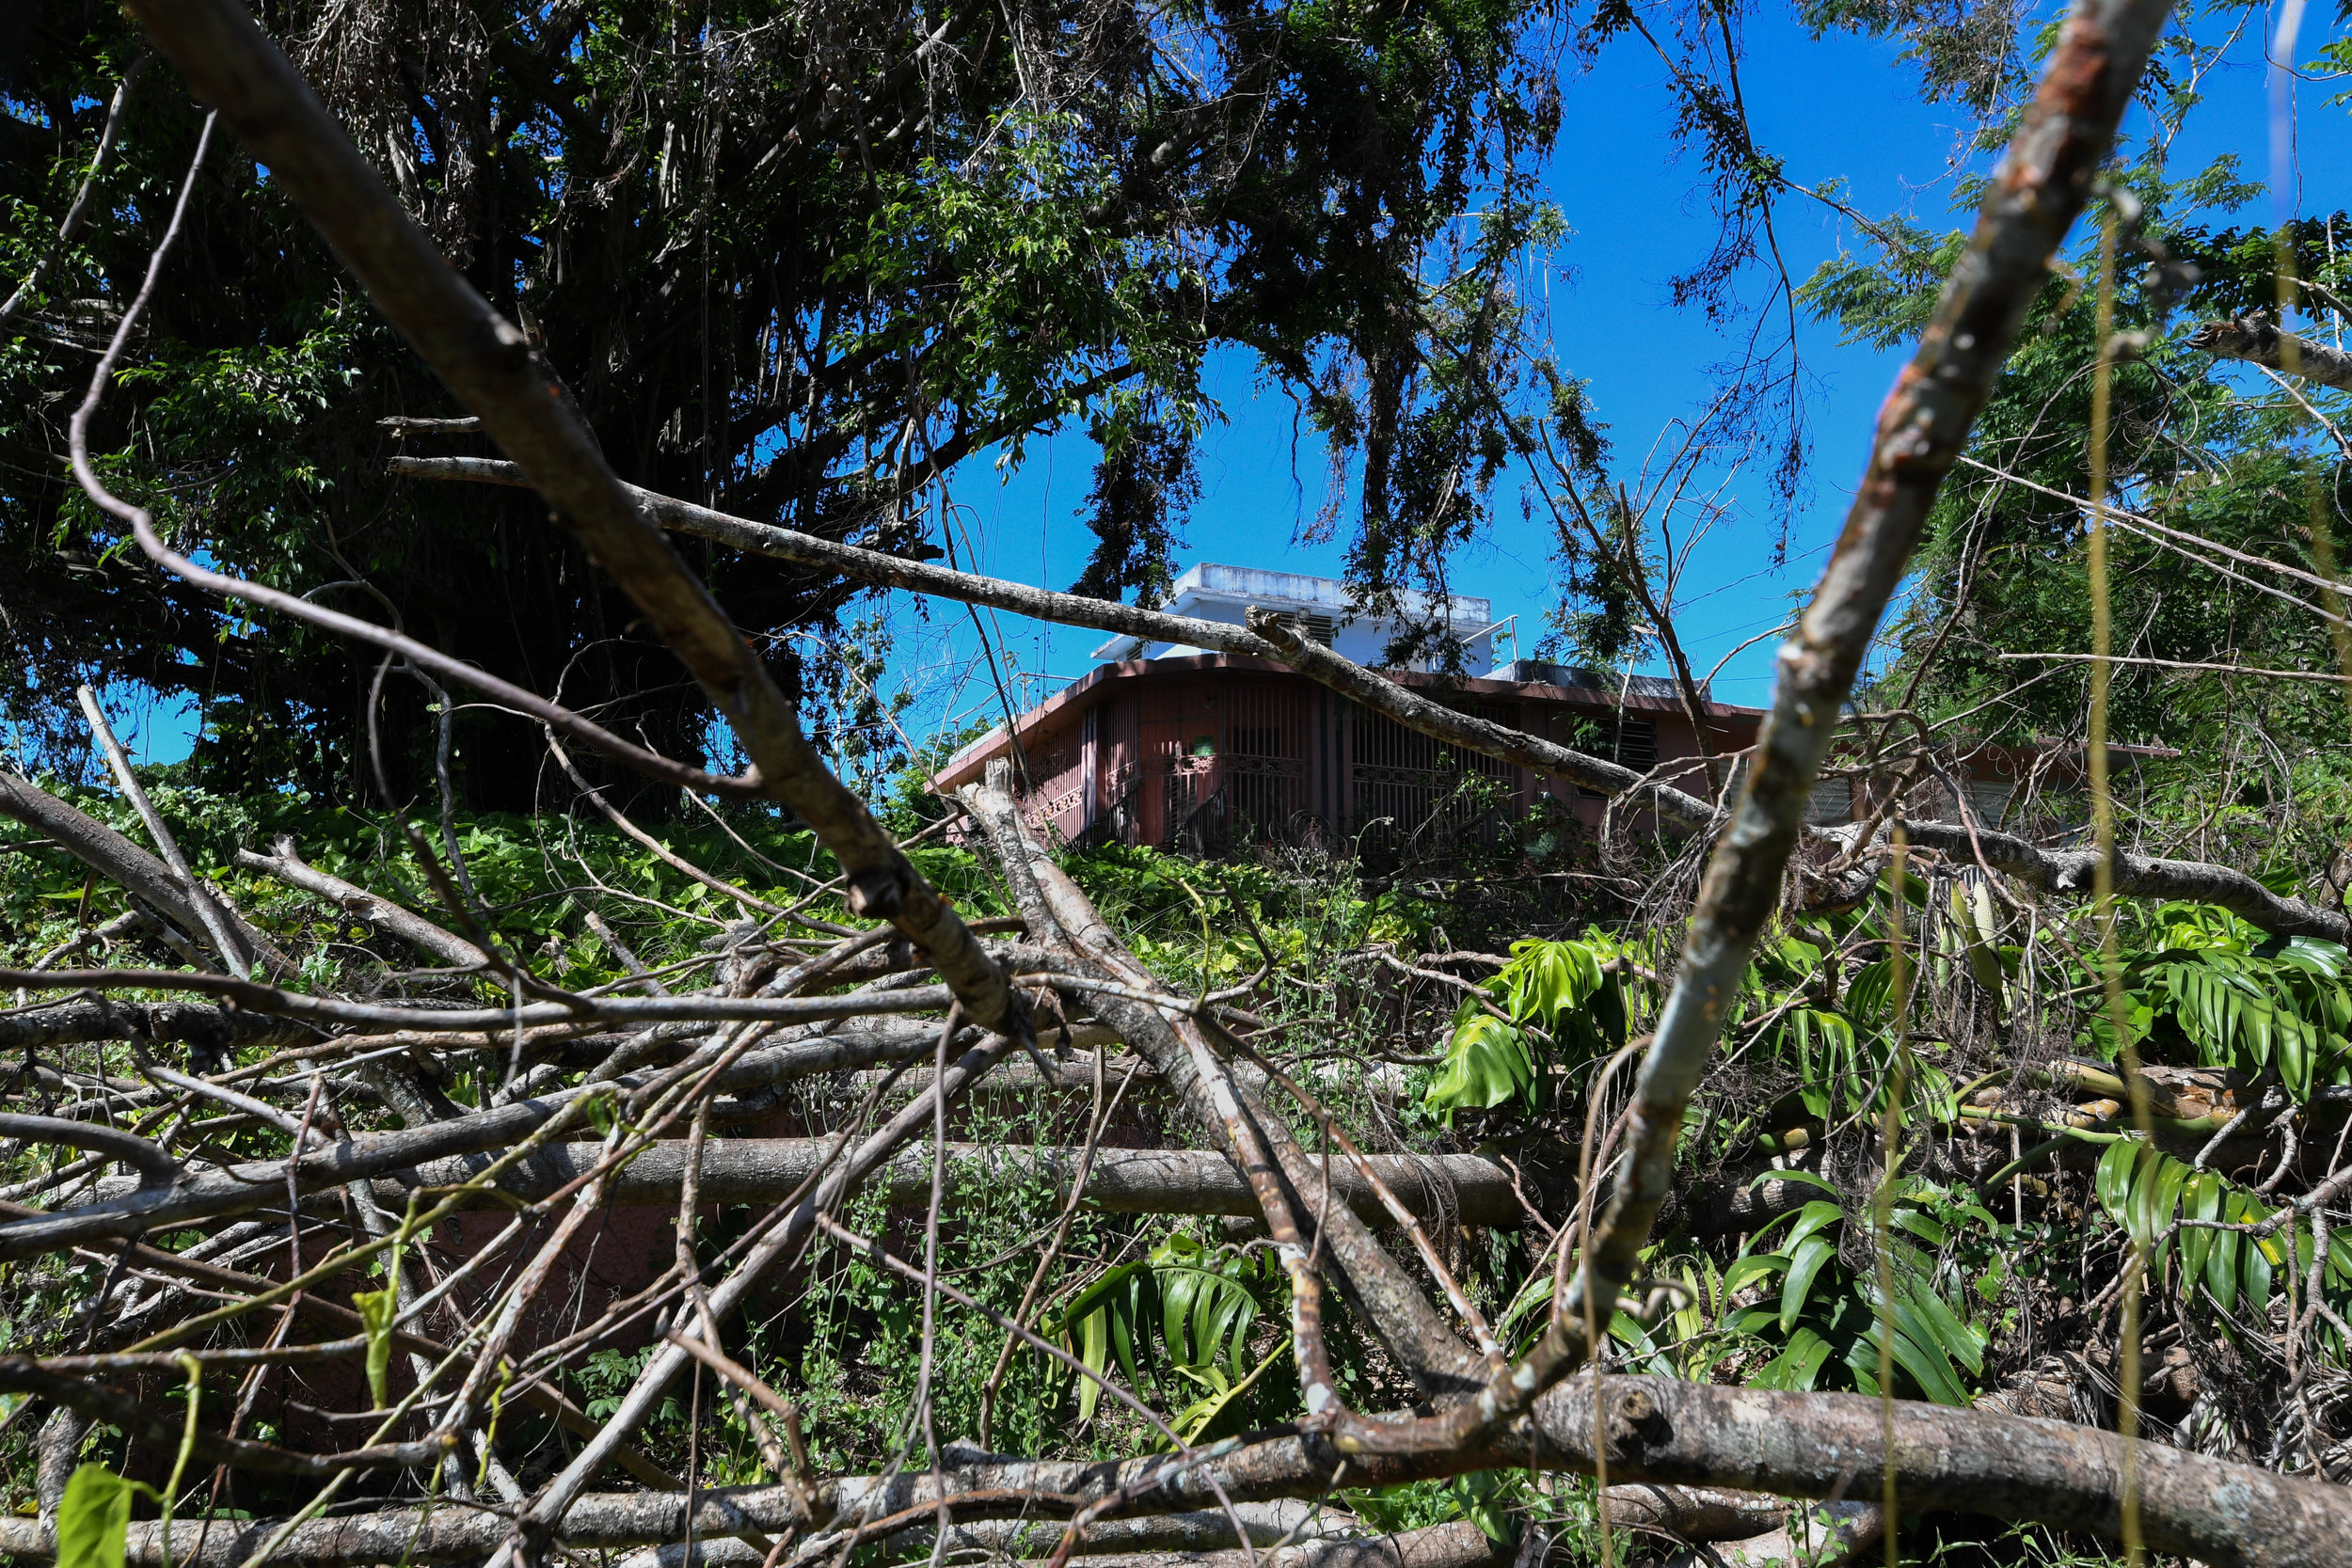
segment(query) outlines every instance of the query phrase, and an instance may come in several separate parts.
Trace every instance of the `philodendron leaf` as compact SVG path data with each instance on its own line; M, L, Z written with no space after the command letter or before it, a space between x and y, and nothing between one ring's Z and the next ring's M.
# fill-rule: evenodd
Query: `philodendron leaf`
M1445 1111L1450 1122L1453 1112L1461 1108L1487 1109L1517 1098L1528 1098L1536 1079L1534 1064L1525 1039L1517 1028L1477 1008L1473 1002L1458 1013L1442 1066L1423 1095L1425 1103Z

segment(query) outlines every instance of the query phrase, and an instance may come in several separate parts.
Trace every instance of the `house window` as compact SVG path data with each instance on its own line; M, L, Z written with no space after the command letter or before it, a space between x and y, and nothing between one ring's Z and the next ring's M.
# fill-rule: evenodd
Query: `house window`
M1620 711L1613 716L1613 721L1611 725L1612 759L1639 773L1646 773L1657 766L1659 758L1659 734L1656 721L1646 717L1628 715Z
M1817 826L1848 822L1852 818L1852 782L1849 777L1819 780L1811 791L1804 816L1806 821Z
M1588 735L1585 742L1593 752L1640 774L1645 774L1657 767L1659 758L1659 736L1656 721L1650 718L1616 710L1599 719L1594 726L1597 733ZM1587 799L1605 799L1604 793L1580 787L1579 795Z

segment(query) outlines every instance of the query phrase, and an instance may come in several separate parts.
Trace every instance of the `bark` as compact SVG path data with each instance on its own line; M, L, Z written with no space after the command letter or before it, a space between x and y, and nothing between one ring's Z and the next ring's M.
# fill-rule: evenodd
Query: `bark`
M315 1039L315 1031L302 1022L199 1003L172 1002L137 1003L87 997L0 1015L0 1049L30 1049L101 1041L135 1040L151 1045L184 1043L215 1055L247 1047L276 1049Z
M1459 1520L1394 1534L1303 1543L1255 1555L1258 1568L1483 1568L1511 1560L1511 1543L1491 1541L1474 1522ZM1170 1552L1126 1554L1089 1559L1101 1568L1251 1568L1252 1557L1237 1549L1215 1552Z
M1802 1209L1808 1202L1827 1196L1820 1188L1804 1181L1775 1178L1768 1171L1736 1170L1724 1178L1706 1181L1690 1191L1674 1224L1694 1235L1711 1237L1753 1232L1773 1219Z
M40 1520L53 1520L73 1471L79 1466L81 1444L93 1423L90 1417L69 1405L55 1408L42 1423L36 1437L36 1497Z
M156 1201L121 1196L0 1225L0 1260L18 1259L73 1245L224 1218L284 1203L289 1168L305 1193L389 1174L432 1161L509 1148L535 1132L597 1085L528 1099L433 1125L358 1136L287 1160L249 1163L188 1178ZM750 1053L715 1079L713 1093L760 1086L791 1077L892 1060L929 1042L903 1034L845 1031L815 1039ZM646 1081L642 1074L612 1081L624 1091Z
M485 968L490 960L475 944L393 902L308 864L301 859L292 837L279 837L274 857L242 849L234 855L237 864L267 874L287 884L323 897L343 912L389 934L416 949L462 969Z
M2338 911L2320 909L2275 894L2249 876L2220 864L2146 858L2117 848L2113 882L2118 895L2194 901L2223 907L2258 927L2280 936L2308 936L2341 943L2352 943L2352 921ZM2015 836L1979 828L1973 837L1966 827L1951 823L1906 821L1902 825L1912 843L1974 864L1980 846L1983 863L2046 892L2090 895L2098 856L2095 850L2043 850Z
M628 1494L583 1497L576 1506L566 1543L576 1548L653 1546L623 1560L622 1568L755 1568L763 1557L736 1533L786 1528L766 1520L770 1488L732 1488L697 1493L691 1556L683 1543L688 1522L682 1495ZM283 1568L346 1568L366 1563L472 1561L497 1547L507 1526L497 1514L444 1505L437 1510L388 1509L373 1514L304 1523L270 1560ZM1152 1516L1098 1520L1083 1532L1077 1553L1092 1560L1136 1561L1137 1548L1174 1548L1152 1554L1156 1560L1217 1561L1187 1555L1233 1544L1232 1522L1221 1508ZM238 1568L282 1522L217 1521L209 1528L183 1518L172 1530L175 1568ZM948 1534L951 1554L977 1544L995 1558L1009 1547L1048 1555L1065 1526L1048 1508L1026 1521L960 1517ZM1474 1553L1469 1541L1419 1544L1427 1531L1364 1540L1337 1535L1334 1525L1354 1526L1350 1515L1327 1513L1325 1527L1309 1526L1298 1550L1343 1544L1377 1551L1386 1541L1410 1544L1406 1568L1464 1568L1492 1560L1487 1555L1417 1555L1437 1546ZM1311 1515L1307 1505L1288 1501L1237 1505L1236 1511L1257 1546L1272 1546ZM55 1560L55 1544L49 1528L38 1520L0 1519L0 1552L32 1560ZM125 1562L160 1568L160 1525L147 1521L129 1526ZM925 1548L931 1531L919 1528L879 1538L859 1560ZM1330 1562L1330 1568L1373 1560L1350 1556ZM1496 1550L1470 1526L1486 1553ZM1375 1560L1397 1568L1395 1557Z
M1222 1155L1203 1150L1099 1148L1085 1193L1089 1205L1104 1212L1256 1216L1259 1209L1248 1186ZM1468 1225L1515 1229L1525 1222L1506 1169L1474 1155L1371 1157L1379 1178L1419 1216L1453 1218ZM834 1139L713 1139L705 1148L698 1181L702 1201L712 1204L773 1204L788 1196L819 1169ZM1054 1204L1065 1203L1083 1153L1078 1148L951 1144L946 1148L950 1182L985 1183L1040 1180L1052 1184ZM555 1144L500 1177L494 1192L480 1193L469 1206L503 1209L506 1198L544 1199L593 1167L602 1153L601 1143ZM609 1181L609 1205L675 1207L688 1148L683 1138L656 1142ZM921 1205L930 1197L929 1145L908 1148L876 1171L868 1185L893 1206ZM407 1185L448 1186L469 1180L489 1159L475 1154L422 1164L377 1186L378 1201L394 1212L405 1202ZM1371 1188L1350 1164L1334 1162L1331 1187L1368 1226L1394 1223Z
M1790 1504L1787 1499L1768 1495L1706 1487L1635 1484L1612 1486L1607 1493L1612 1528L1661 1534L1684 1542L1708 1542L1747 1539L1772 1531L1783 1525Z
M857 579L1001 609L1056 624L1084 626L1283 663L1413 730L1604 794L1620 795L1641 784L1641 773L1505 726L1456 713L1280 626L1262 614L1246 628L953 571L727 515L632 486L634 499L665 529ZM389 471L415 477L518 484L528 483L519 466L485 459L393 457ZM1709 803L1668 785L1643 785L1643 800L1670 819L1697 829L1710 825L1717 815Z
M2262 312L2199 324L2187 339L2189 346L2221 356L2238 359L2299 375L2321 386L2352 390L2352 354L2281 330Z
M1237 1514L1254 1545L1267 1547L1289 1539L1315 1542L1361 1536L1364 1527L1345 1511L1320 1508L1305 1499L1279 1499L1268 1502L1238 1504L1232 1513L1212 1510L1093 1521L1081 1531L1073 1555L1095 1560L1106 1554L1151 1552L1206 1552L1239 1545L1232 1524ZM1068 1522L1052 1516L1025 1519L971 1519L953 1524L947 1533L946 1552L953 1560L1048 1556L1057 1544ZM691 1555L683 1542L667 1543L623 1558L617 1568L759 1568L765 1554L737 1537L697 1538ZM906 1528L861 1546L852 1560L905 1561L930 1553L934 1533L930 1528Z
M1661 1568L1841 1568L1858 1559L1883 1536L1883 1510L1878 1505L1842 1501L1804 1515L1794 1527L1783 1526L1757 1536L1677 1554L1665 1560Z
M126 837L11 771L0 768L0 812L52 839L74 857L170 920L188 939L201 945L208 942L207 922L192 901L195 896L211 898L214 918L273 974L291 975L294 968L276 945L200 884L193 895L167 864Z
M254 984L224 975L125 969L39 972L0 969L0 986L62 990L88 986L147 987L218 994L258 1011L320 1022L450 1032L488 1031L564 1023L717 1022L805 1022L882 1014L944 1010L953 999L949 987L938 986L870 991L854 996L719 996L711 994L584 998L502 1007L442 1008L358 1003Z
M1802 1498L1881 1496L1883 1405L1870 1397L1734 1388L1637 1375L1607 1378L1612 1482L1724 1486ZM2042 1419L1897 1401L1893 1468L1903 1511L1973 1513L2119 1537L2123 1441L2114 1433ZM2224 1568L2341 1568L2352 1528L2352 1489L2142 1442L2137 1452L2141 1526L2147 1546ZM1111 1462L1009 1460L946 1450L944 1496L991 1495L953 1506L958 1519L1062 1513L1119 1492L1130 1500L1118 1513L1216 1509L1212 1475L1236 1503L1325 1495L1343 1459L1314 1437L1275 1436L1190 1467L1176 1454ZM1495 1468L1591 1472L1594 1424L1589 1376L1554 1389L1537 1402L1532 1422L1488 1445L1449 1452L1350 1457L1344 1485L1371 1487ZM433 1513L401 1508L300 1526L282 1560L310 1568L396 1560L413 1544L412 1561L483 1555L505 1539L507 1521L446 1506ZM563 1541L576 1549L615 1549L682 1540L688 1524L683 1494L615 1493L577 1497L564 1519ZM790 1487L699 1490L692 1497L696 1536L779 1531L799 1522ZM944 1495L928 1468L880 1478L838 1477L820 1489L822 1516L882 1515L930 1504ZM34 1560L54 1559L54 1539L40 1521L0 1518L0 1553ZM128 1562L157 1563L157 1525L131 1526ZM210 1540L189 1568L234 1568L244 1558ZM174 1560L187 1565L202 1526L184 1520L174 1526ZM220 1523L250 1550L275 1527L267 1522Z
M858 800L832 775L800 729L793 702L616 475L517 327L501 318L444 258L238 0L132 0L130 9L202 100L212 104L361 280L376 306L529 476L532 484L692 673L751 756L766 792L809 824L847 874L852 909L898 926L932 961L977 1023L993 1030L1022 1028L1015 992L949 905L931 888ZM172 567L218 590L223 580L174 557ZM140 538L151 558L163 547Z

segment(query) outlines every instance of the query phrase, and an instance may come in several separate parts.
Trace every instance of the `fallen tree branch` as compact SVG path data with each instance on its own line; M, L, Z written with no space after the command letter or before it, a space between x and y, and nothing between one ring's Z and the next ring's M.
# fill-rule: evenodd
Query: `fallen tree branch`
M2352 355L2304 337L2285 333L2261 310L2245 315L2198 324L2187 339L2188 346L2207 353L2299 375L2317 384L2341 389L2352 389Z
M12 771L0 768L0 812L35 830L169 920L192 942L207 942L210 924L171 867L138 845ZM260 958L271 974L285 976L294 973L294 966L275 944L217 898L212 915L245 952Z
M1689 827L1707 828L1718 815L1709 803L1613 762L1446 707L1292 632L1270 611L1254 611L1247 628L959 572L730 515L631 485L631 495L661 527L742 550L874 583L997 608L1055 624L1084 626L1283 663L1409 728L1471 751L1612 796L1636 791L1662 816ZM529 483L518 465L480 458L393 456L389 471L412 477L518 485Z
M0 1049L26 1049L115 1040L139 1040L150 1044L186 1043L214 1054L243 1047L276 1048L315 1039L317 1032L299 1021L207 1004L182 1002L125 1002L103 997L84 997L0 1014Z
M387 932L414 948L461 969L487 968L490 958L472 942L394 902L311 866L302 859L293 838L281 835L277 841L275 856L240 848L233 856L236 863L323 898L346 914Z
M2118 895L2203 903L2226 909L2260 928L2280 936L2309 936L2343 944L2352 943L2352 922L2342 913L2278 895L2248 874L2218 864L2142 857L2119 848L2115 854L2114 887ZM1996 871L2014 876L2042 891L2090 895L2098 855L2094 850L2043 850L2018 837L1980 828L1973 835L1961 824L1905 820L1901 825L1912 845L1937 850L1965 863L1976 863L1980 845L1982 863Z
M934 891L856 797L834 778L800 729L796 710L750 643L642 512L518 328L500 316L444 257L238 0L131 0L130 9L202 100L212 104L358 277L377 307L531 478L532 485L689 669L755 763L764 791L808 823L846 873L852 911L895 924L930 958L977 1024L1020 1032L1016 994L949 905ZM134 530L150 559L214 588L219 579L162 546L144 512L106 496L77 452L77 477Z
M1613 1375L1606 1381L1612 1480L1722 1486L1804 1499L1880 1492L1884 1453L1882 1402L1867 1396L1737 1388L1647 1376ZM1164 1454L1122 1461L1021 1461L952 1453L942 1469L833 1479L819 1490L825 1516L887 1515L948 1500L957 1517L1060 1516L1122 1493L1121 1514L1214 1507L1212 1480L1238 1503L1325 1495L1342 1459L1318 1440L1292 1435L1232 1445L1204 1465ZM2037 1418L1899 1400L1895 1404L1894 1478L1908 1505L2120 1536L2123 1439L2109 1431ZM2340 1568L2352 1529L2352 1489L2145 1442L2137 1447L2145 1544L2220 1568ZM1591 1472L1595 1424L1589 1378L1555 1387L1535 1404L1533 1423L1471 1449L1348 1458L1344 1484L1368 1488L1500 1467ZM389 1510L298 1526L279 1559L295 1568L337 1568L377 1561L477 1559L500 1545L510 1527L501 1516L448 1507ZM576 1550L613 1549L682 1540L690 1528L684 1494L616 1493L577 1497L564 1515L562 1541ZM795 1521L793 1489L780 1485L698 1490L691 1499L695 1537L786 1529ZM55 1558L54 1537L43 1521L0 1518L0 1553L39 1561ZM131 1526L129 1562L158 1564L156 1525ZM186 1565L203 1527L184 1520L172 1529L174 1560ZM234 1568L242 1560L210 1543L190 1568ZM273 1524L241 1521L212 1528L257 1544Z
M1259 1211L1248 1187L1221 1153L1188 1149L1100 1148L1085 1194L1087 1205L1104 1212L1256 1216ZM1466 1225L1515 1229L1524 1223L1506 1169L1477 1155L1371 1155L1374 1171L1420 1217L1450 1216ZM704 1202L772 1204L787 1197L822 1167L833 1140L731 1138L706 1147L698 1181ZM950 1180L985 1182L993 1189L1022 1180L1048 1181L1060 1202L1076 1176L1082 1150L1069 1147L949 1144L946 1151ZM675 1205L683 1177L686 1145L666 1139L650 1147L610 1181L605 1201L613 1207ZM593 1168L604 1151L601 1143L555 1144L497 1180L495 1193L530 1201L546 1198ZM920 1205L930 1195L930 1150L921 1148L902 1152L870 1177L868 1190L894 1206ZM1345 1161L1333 1164L1331 1187L1367 1224L1394 1223L1371 1185ZM424 1163L413 1168L414 1184L443 1188L469 1180L485 1161L476 1156ZM405 1202L405 1173L398 1183L379 1183L379 1202ZM479 1207L502 1206L487 1191L473 1201Z
M534 1133L581 1098L614 1088L625 1091L650 1081L649 1075L635 1075L539 1096L397 1132L366 1133L283 1160L254 1162L189 1177L156 1202L100 1201L0 1225L0 1261L24 1258L65 1247L234 1216L286 1201L289 1180L302 1193L378 1177L436 1160L510 1148ZM846 1031L747 1054L711 1079L711 1094L761 1086L797 1076L874 1065L920 1050L923 1040L900 1033Z

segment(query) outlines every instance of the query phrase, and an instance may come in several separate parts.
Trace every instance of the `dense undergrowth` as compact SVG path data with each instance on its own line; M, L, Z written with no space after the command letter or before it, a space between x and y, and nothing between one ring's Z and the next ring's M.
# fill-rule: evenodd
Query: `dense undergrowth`
M2221 911L2183 905L2127 910L2122 935L2122 1038L2105 1011L2082 922L1998 901L1976 874L1929 859L1843 912L1789 916L1757 961L1683 1148L1678 1193L1645 1257L1643 1296L1613 1322L1617 1367L1771 1387L1878 1392L2115 1424L2123 1282L2146 1258L2143 1431L2188 1448L2340 1477L2352 1467L2352 1237L2288 1212L2292 1197L2339 1163L2352 1081L2352 974L2331 943L2274 941ZM1513 1161L1537 1215L1517 1229L1443 1228L1447 1263L1514 1350L1543 1328L1548 1230L1569 1212L1583 1139L1605 1160L1631 1072L1602 1073L1656 1015L1678 933L1589 902L1497 902L1482 879L1401 873L1291 850L1211 862L1119 847L1068 855L1072 873L1159 976L1181 990L1238 990L1261 1049L1304 1079L1377 1149L1482 1151ZM816 1465L828 1474L922 1463L927 1440L988 1438L999 1451L1107 1457L1162 1444L1136 1415L1025 1349L989 1393L1002 1332L952 1311L925 1367L919 1296L850 1254L823 1249L743 1320L734 1353L803 1402ZM1238 1223L1079 1212L1029 1320L1198 1440L1295 1416L1285 1286L1259 1235ZM646 969L689 985L747 909L596 820L485 816L421 828L460 864L484 924L548 979L575 990L628 978L591 911ZM326 987L412 959L362 925L234 863L234 850L290 835L313 865L423 910L437 898L395 820L298 801L234 802L157 779L154 794L194 863ZM1051 1181L1012 1158L981 1176L951 1174L939 1241L944 1276L995 1310L1016 1312L1059 1211ZM756 897L823 920L844 916L809 835L733 808L660 830L663 847ZM1467 1516L1501 1534L1544 1520L1570 1557L1601 1553L1589 1484L1497 1474L1341 1499L1392 1528ZM56 852L29 847L0 857L0 959L24 968L121 912L120 895ZM981 1098L958 1116L955 1138L1009 1147L1080 1143L1100 1113L1109 1144L1198 1141L1113 1080L1092 1093ZM104 1267L51 1259L0 1274L0 1337L28 1354L61 1354L81 1341ZM681 1388L643 1437L656 1461L720 1485L763 1478L754 1434L701 1383ZM970 916L1010 909L987 860L936 833L909 851ZM1410 1402L1410 1385L1341 1314L1333 1335L1341 1384L1359 1409ZM608 1410L646 1355L643 1331L575 1356L566 1390L594 1416ZM135 1069L133 1045L76 1046L14 1067L60 1074L57 1092ZM558 1468L577 1440L510 1411L501 1429L525 1484ZM1912 1520L1905 1550L1935 1558L1994 1549L1979 1521ZM29 1424L8 1421L2 1442L8 1507L32 1508ZM261 1401L257 1435L281 1437L313 1406L298 1374ZM920 1216L864 1197L849 1218L858 1230L921 1245ZM509 1064L484 1053L452 1063L451 1098L482 1104ZM2127 1043L2151 1069L2153 1137L2138 1132L2118 1054ZM8 1196L52 1204L41 1151L9 1148ZM2001 1560L2069 1560L2079 1545L2038 1531L2001 1537ZM162 1463L98 1429L87 1451L134 1476ZM349 1079L328 1088L354 1131L383 1117ZM283 1151L279 1132L245 1126L216 1140L238 1155ZM245 1477L229 1512L264 1513L287 1500ZM710 1212L701 1239L723 1243L753 1213ZM84 808L135 835L127 808L91 793ZM503 1001L496 986L453 976L445 996ZM2253 1136L2215 1137L2249 1104ZM934 1415L928 1433L913 1415L926 1381ZM584 1277L564 1310L588 1317ZM104 961L141 961L133 937Z

